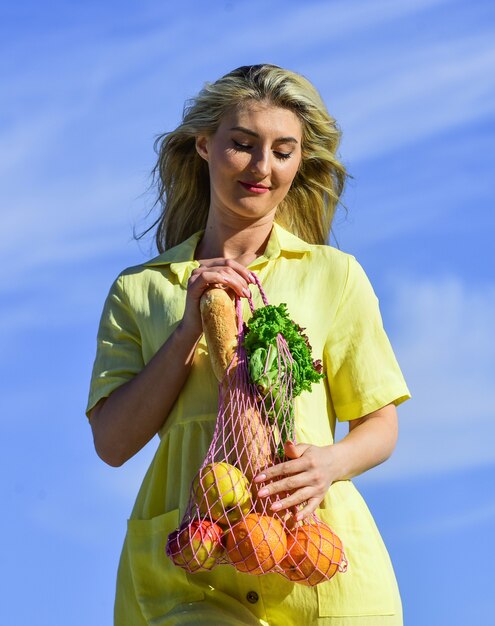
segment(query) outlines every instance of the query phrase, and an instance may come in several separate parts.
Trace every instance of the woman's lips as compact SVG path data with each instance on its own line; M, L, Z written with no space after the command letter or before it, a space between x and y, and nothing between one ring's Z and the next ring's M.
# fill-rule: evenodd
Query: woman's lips
M255 183L239 181L240 183L244 188L250 192L260 194L264 193L269 191L271 189L269 187L265 187L261 185Z

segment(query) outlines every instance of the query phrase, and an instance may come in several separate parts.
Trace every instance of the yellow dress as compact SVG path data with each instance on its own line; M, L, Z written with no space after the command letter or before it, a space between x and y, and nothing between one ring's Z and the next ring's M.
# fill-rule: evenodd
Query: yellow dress
M187 574L168 559L164 552L168 534L177 527L187 506L191 481L202 463L214 431L218 398L217 383L210 366L206 345L202 338L198 345L192 370L172 410L161 429L159 446L142 484L130 518L118 572L115 611L115 626L141 626L266 624L273 626L331 625L336 626L399 626L403 623L400 595L390 558L367 506L351 480L333 483L316 514L341 537L348 562L347 573L337 573L331 580L311 588L295 584L276 574L257 576L240 573L226 564L204 573ZM322 360L326 378L296 399L296 441L318 445L333 444L336 422L359 418L393 401L397 406L410 395L383 328L377 299L363 270L353 257L331 247L310 245L275 224L264 254L249 266L259 277L271 304L286 303L292 319L305 328L313 349L313 358ZM198 233L149 262L125 270L112 285L102 313L87 410L140 371L173 332L183 315L188 277L198 264L193 253L202 233ZM256 307L262 305L257 289L252 288ZM249 319L249 306L244 301L244 319ZM163 371L163 384L167 385L167 372Z

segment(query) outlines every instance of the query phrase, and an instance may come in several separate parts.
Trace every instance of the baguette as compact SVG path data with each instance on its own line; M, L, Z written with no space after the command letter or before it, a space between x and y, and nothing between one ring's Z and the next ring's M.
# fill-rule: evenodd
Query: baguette
M227 410L232 409L237 405L232 400L232 392L226 383L226 373L230 366L229 374L233 375L237 364L236 360L237 339L238 333L235 306L233 299L226 290L218 288L211 288L201 297L200 306L204 333L213 370L219 382L224 383L226 396L225 403ZM233 432L228 434L235 447L234 454L240 469L245 474L249 481L262 469L271 464L271 456L269 430L256 406L250 406L243 414L226 416L232 427Z
M216 288L211 288L202 295L200 302L200 309L204 333L209 352L213 370L217 379L222 382L226 372L236 353L237 341L237 325L235 307L233 298L226 289Z

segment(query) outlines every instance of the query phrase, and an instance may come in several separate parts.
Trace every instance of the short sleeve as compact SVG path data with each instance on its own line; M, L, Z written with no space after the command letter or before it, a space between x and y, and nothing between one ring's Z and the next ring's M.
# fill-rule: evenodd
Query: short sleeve
M113 284L106 299L100 321L97 338L97 348L92 373L86 415L94 407L99 400L110 395L112 391L131 379L144 368L141 344L141 335L137 325L135 315L130 306L123 288L123 279L121 275Z
M339 304L324 348L324 366L330 393L338 421L346 421L362 417L390 403L397 405L410 398L410 394L383 326L378 300L364 271L354 257L349 256L347 276Z

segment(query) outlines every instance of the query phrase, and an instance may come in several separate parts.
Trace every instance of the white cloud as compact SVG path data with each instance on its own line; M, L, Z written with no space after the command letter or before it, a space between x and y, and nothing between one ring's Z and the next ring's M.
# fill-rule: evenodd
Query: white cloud
M431 413L437 416L435 421L449 425L455 422L465 424L471 415L485 420L493 415L494 410L490 401L495 362L495 329L493 323L495 308L495 284L484 284L468 285L455 276L441 280L426 280L418 282L401 281L397 294L396 314L400 322L402 330L398 345L413 388L417 386L419 393L418 402L427 401L421 408L422 413Z
M418 0L398 3L388 0L371 3L363 1L356 2L308 3L287 7L279 15L276 2L266 20L244 23L241 30L231 27L232 21L243 16L244 8L241 4L230 11L205 11L201 18L203 22L203 40L214 44L198 59L196 46L184 46L190 35L190 16L176 14L172 25L168 14L160 19L159 11L155 27L141 28L121 35L103 33L83 22L55 32L29 33L29 41L16 40L3 48L15 61L16 73L9 72L7 66L0 74L10 87L4 107L9 124L3 135L0 166L9 171L37 151L41 152L58 139L68 124L75 123L93 110L102 110L109 100L139 101L145 93L154 93L155 99L165 93L167 101L171 99L170 84L180 88L184 79L190 80L195 72L224 63L226 49L232 59L244 57L256 41L256 55L281 58L279 41L273 39L273 19L285 40L298 41L291 49L302 64L309 57L308 76L325 86L332 79L332 98L335 78L339 78L338 106L349 112L349 129L358 124L370 130L368 123L383 108L382 95L391 107L402 106L411 93L420 95L434 85L437 90L442 87L442 78L453 71L465 75L473 70L471 61L453 53L449 44L448 59L452 61L449 72L431 62L446 48L440 43L407 56L408 60L377 82L373 91L363 81L361 91L349 90L352 81L369 62L384 70L397 57L383 46L381 53L370 56L366 50L367 63L363 65L362 50L374 29L450 2L447 0ZM341 54L346 62L335 63L327 43L348 47L348 38L357 34L364 38L350 53ZM480 62L474 59L476 73L472 85L483 85ZM36 55L36 63L25 53L27 48L45 51ZM360 146L376 147L373 136L365 142L366 134ZM213 76L200 76L200 84Z
M441 39L424 46L407 46L393 38L376 45L375 30L450 3L446 0L394 2L383 0L371 4L365 1L297 4L286 6L281 13L277 2L271 4L266 20L244 23L241 32L228 26L245 11L241 5L199 13L206 24L216 25L215 29L204 28L205 37L214 37L215 45L199 60L196 45L186 46L190 17L179 12L172 22L158 7L147 7L139 17L145 26L114 35L93 27L88 20L76 21L58 33L30 33L29 45L39 52L50 37L50 45L36 56L36 64L29 63L25 41L9 42L17 68L13 75L5 65L1 77L10 84L6 106L8 124L1 132L0 168L5 171L2 248L9 253L30 241L33 264L49 262L55 248L76 251L80 240L88 254L87 238L101 239L102 219L106 225L121 215L121 208L146 189L144 177L134 174L129 156L122 169L102 168L101 155L88 153L76 175L58 174L59 159L70 161L77 135L74 130L82 123L87 132L101 132L101 112L116 111L107 117L106 132L110 141L137 123L128 109L120 110L117 105L135 103L136 111L143 110L142 99L152 92L157 102L169 103L188 84L210 78L216 64L224 64L226 49L231 59L243 58L256 40L256 54L283 59L278 39L273 40L273 19L277 18L277 32L298 44L290 47L286 57L294 56L342 114L348 158L358 159L386 151L448 126L480 115L492 106L494 93L487 69L494 61L492 32L454 40ZM348 43L359 32L357 45ZM54 159L53 169L47 168L45 162ZM74 234L82 228L87 237ZM138 152L128 145L129 155ZM170 95L170 84L178 85ZM84 144L76 147L84 155ZM177 63L168 62L173 54Z
M495 64L494 32L488 32L473 36L467 36L417 45L405 50L401 42L384 42L382 46L372 46L368 52L365 45L358 47L346 57L346 63L329 74L323 61L319 67L311 64L311 75L323 86L322 94L344 131L344 146L346 158L355 161L375 157L425 139L460 125L473 122L492 114L495 108L495 83L491 69ZM334 82L344 85L344 89L335 90Z
M399 407L400 434L398 446L392 457L386 463L363 476L360 480L394 479L406 475L426 475L431 472L459 469L495 463L495 412L492 399L495 370L495 284L468 284L456 276L437 279L417 279L401 276L394 276L395 291L393 313L394 327L398 328L394 342L394 347L414 399Z
M232 60L251 52L251 40L267 42L256 48L256 55L271 53L281 59L279 40L261 35L273 32L272 19L243 25L241 35L224 26L245 9L240 6L229 12L207 10L204 24L218 23L214 51L198 58L197 42L185 49L188 19L179 12L172 23L149 20L155 25L124 35L103 37L86 26L66 30L55 39L46 55L40 54L37 71L26 63L19 65L15 76L9 75L9 114L13 124L2 133L7 146L0 159L9 174L3 187L6 201L2 216L2 247L0 284L39 285L41 270L67 262L88 261L122 249L122 241L129 239L136 212L130 208L148 183L144 175L132 173L130 165L119 171L100 171L89 154L85 165L72 179L58 179L56 170L46 179L28 166L35 152L43 158L44 146L56 146L63 158L70 158L72 146L63 139L67 128L120 99L140 100L154 88L163 102L179 72L185 72L188 81L210 78L214 63L225 63L225 49ZM441 38L420 47L392 39L380 45L373 38L373 29L449 3L442 1L361 2L310 3L286 6L279 15L275 3L269 4L271 18L277 16L277 32L298 43L290 47L309 77L323 87L324 95L343 112L349 149L355 159L386 151L485 113L493 104L495 91L488 70L495 59L492 36L485 24L477 36ZM461 437L473 437L473 448L479 443L474 425L466 435L466 424L485 425L490 380L480 364L480 355L492 364L493 357L483 336L494 338L487 311L493 304L493 291L477 293L455 280L435 283L407 281L397 294L397 318L404 330L397 347L416 399L400 411L404 415L399 452L383 467L412 467L414 454L427 451L430 465L445 466L445 440L456 449L457 462L470 463L474 453L456 446ZM434 200L441 190L438 182L430 190L423 211L394 210L394 194L368 213L383 226L361 230L368 235L388 237L428 222L447 205ZM3 308L2 328L19 329L41 322L31 297ZM54 300L60 317L70 318L68 309L80 303L77 294L86 291L88 278L78 279L63 294L65 305ZM133 123L128 113L107 120L117 133ZM456 315L466 315L466 297L480 300L469 305L477 324L460 323ZM477 448L480 461L492 457L488 444ZM173 66L169 62L174 47L184 52ZM24 41L19 43L16 54L25 59ZM167 80L163 81L165 60L167 64ZM444 298L450 298L450 308L446 310ZM438 424L445 428L441 439ZM146 83L148 90L135 89Z
M378 28L403 19L410 19L413 15L449 3L453 0L408 0L397 3L392 0L377 0L372 3L362 0L350 2L332 0L332 2L310 2L289 4L280 2L273 2L268 13L265 1L259 5L263 19L252 21L245 21L245 6L241 3L229 13L204 15L205 22L215 27L212 33L217 43L206 57L210 63L218 61L225 62L225 50L230 50L230 59L240 54L250 56L246 63L265 61L277 63L277 59L287 56L299 64L308 60L308 78L313 78L313 68L318 67L320 58L325 71L324 76L335 76L336 55L330 50L336 44L344 43L347 47L351 38L362 37ZM232 23L242 23L242 28L233 28ZM281 52L281 41L289 42ZM252 13L256 11L255 6L251 6Z
M132 225L138 221L140 211L134 206L147 183L144 176L132 175L127 176L94 174L60 181L48 181L37 189L26 185L15 194L12 190L11 200L3 209L2 220L0 272L1 283L5 288L7 284L22 284L22 279L29 276L35 268L38 272L44 266L55 266L65 261L73 262L96 258L115 249L132 238Z
M487 523L495 521L495 503L491 503L481 506L474 506L467 508L460 508L454 512L434 518L435 519L424 518L420 521L416 521L412 524L405 524L400 526L397 530L391 529L388 534L392 535L395 534L399 537L420 537L436 535L444 537L451 532L457 532Z

